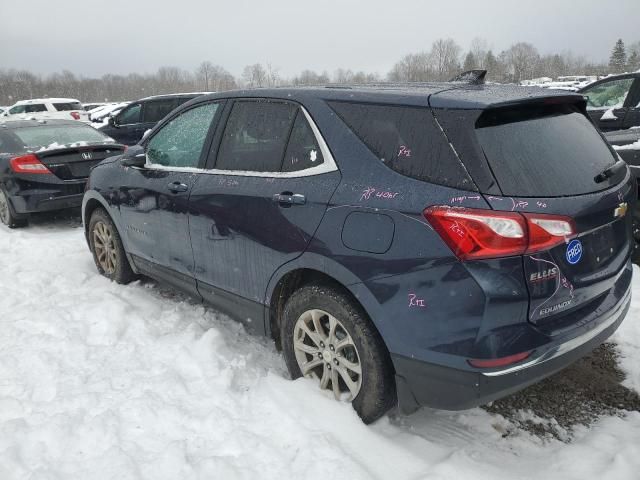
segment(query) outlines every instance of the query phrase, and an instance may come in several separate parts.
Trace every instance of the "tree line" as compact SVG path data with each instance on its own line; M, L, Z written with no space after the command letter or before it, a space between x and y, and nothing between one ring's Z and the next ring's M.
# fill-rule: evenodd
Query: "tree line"
M88 78L66 70L48 75L37 75L27 70L0 69L0 105L10 105L21 99L48 97L65 97L76 98L84 102L132 100L147 96L186 91L221 91L245 87L268 87L292 85L312 85L338 83L415 82L448 80L464 70L488 69L487 80L502 83L515 83L528 79L569 75L602 75L640 70L640 40L627 47L621 38L614 46L608 63L594 63L569 51L552 54L540 54L535 46L526 42L520 42L503 51L495 53L484 39L477 38L472 41L469 50L465 51L451 38L435 40L430 48L405 55L385 74L340 68L331 73L307 69L290 78L283 77L271 63L247 65L240 76L235 76L221 66L205 60L193 72L171 66L162 67L152 74L131 73L127 75L106 74L99 78Z

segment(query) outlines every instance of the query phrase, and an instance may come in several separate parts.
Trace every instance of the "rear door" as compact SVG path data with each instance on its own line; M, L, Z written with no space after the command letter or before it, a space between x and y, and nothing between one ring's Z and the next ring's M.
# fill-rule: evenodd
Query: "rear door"
M243 298L257 305L262 304L269 279L279 267L302 254L323 217L329 200L340 180L340 175L329 151L307 112L297 104L282 101L252 100L237 100L230 108L229 118L224 129L219 132L219 149L213 148L208 162L209 173L200 175L190 198L189 224L194 252L198 287L203 297L219 305L221 298Z
M204 147L217 114L222 110L221 103L212 102L195 106L167 122L145 142L147 165L143 168L130 168L119 188L120 207L129 253L135 255L135 262L154 276L159 277L183 289L197 294L194 277L194 264L187 217L189 195L197 177L197 169L204 164Z
M530 294L529 321L541 327L558 328L573 326L574 317L584 320L613 305L625 294L631 278L629 263L631 248L631 207L635 199L635 188L626 164L620 163L607 174L598 178L601 173L616 163L617 157L578 107L570 105L544 105L486 111L477 121L475 134L502 192L500 196L485 196L493 209L548 215L549 221L564 220L574 224L572 233L567 234L562 245L523 256L525 277ZM560 223L550 223L551 228L564 228Z

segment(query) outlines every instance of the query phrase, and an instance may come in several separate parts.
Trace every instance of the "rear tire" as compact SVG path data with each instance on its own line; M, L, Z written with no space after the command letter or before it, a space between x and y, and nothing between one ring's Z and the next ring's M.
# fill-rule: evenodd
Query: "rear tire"
M90 248L97 268L100 274L120 284L126 284L136 279L136 275L131 268L119 234L115 225L109 215L103 209L99 208L93 212L90 219L88 232Z
M0 188L0 221L9 228L17 228L26 226L28 223L28 219L25 217L17 215L8 199L8 197L4 189Z
M294 292L285 304L281 324L281 336L285 361L293 379L304 376L315 379L322 389L332 390L336 399L351 401L353 407L364 422L368 424L380 418L396 404L395 378L390 358L382 339L360 306L339 289L321 284L310 284Z

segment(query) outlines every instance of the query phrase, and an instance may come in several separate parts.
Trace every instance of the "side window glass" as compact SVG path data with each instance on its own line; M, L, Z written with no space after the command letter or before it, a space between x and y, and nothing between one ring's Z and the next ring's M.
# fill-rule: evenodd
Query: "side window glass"
M344 122L367 147L378 160L396 172L415 179L458 188L468 189L472 182L460 161L453 153L447 140L436 124L432 114L427 107L384 106L360 103L329 102L330 106Z
M17 114L24 113L25 111L25 106L23 105L17 105L19 106L12 107L9 111L9 113L13 114Z
M587 104L589 109L616 108L622 108L634 80L632 77L631 79L616 80L598 85L582 92L589 97Z
M121 125L125 125L138 123L140 122L141 104L134 104L121 112L118 116L118 123Z
M175 108L175 104L174 99L165 99L167 100L153 101L149 102L145 104L143 118L145 123L157 123L173 110Z
M262 172L279 172L297 108L293 104L264 101L241 101L235 103L227 123L221 142L216 164L216 169Z
M282 171L287 172L308 169L324 163L324 160L315 136L302 110L298 110L282 166Z
M169 167L197 167L208 131L219 107L219 103L209 103L186 111L163 126L150 140L147 147L147 160L151 164Z

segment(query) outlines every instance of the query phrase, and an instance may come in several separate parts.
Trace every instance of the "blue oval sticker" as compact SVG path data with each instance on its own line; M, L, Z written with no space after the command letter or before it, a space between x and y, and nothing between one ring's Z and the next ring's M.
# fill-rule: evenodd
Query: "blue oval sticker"
M566 252L566 259L569 264L574 265L578 263L581 259L583 251L583 247L581 241L576 239L568 244Z

